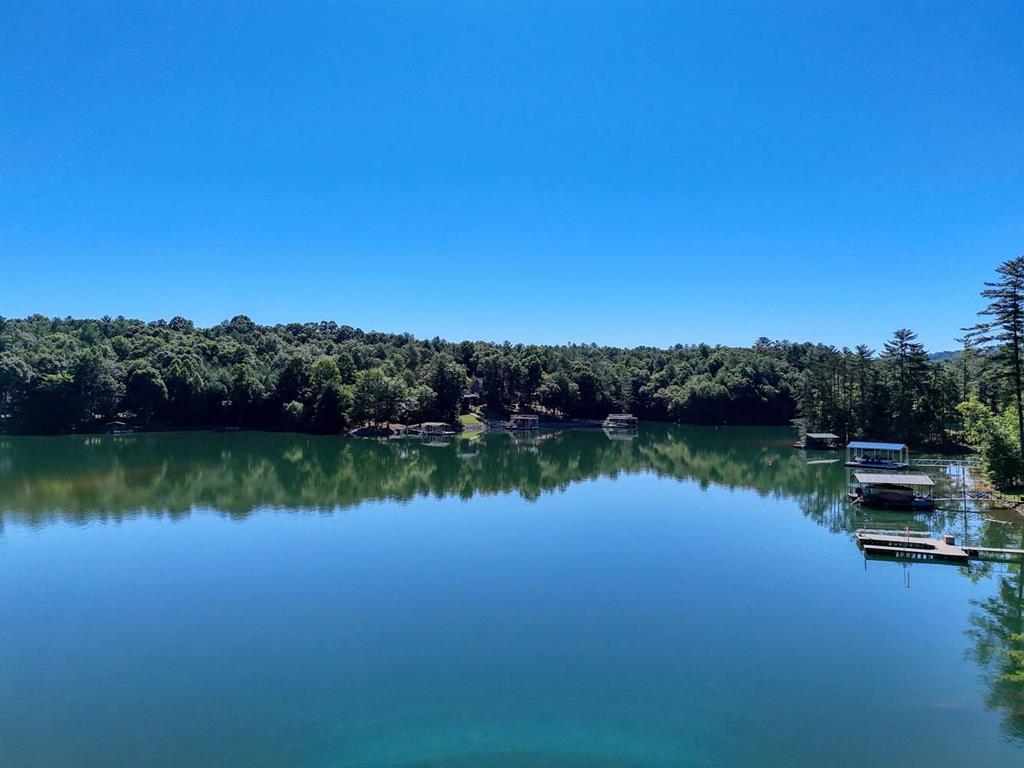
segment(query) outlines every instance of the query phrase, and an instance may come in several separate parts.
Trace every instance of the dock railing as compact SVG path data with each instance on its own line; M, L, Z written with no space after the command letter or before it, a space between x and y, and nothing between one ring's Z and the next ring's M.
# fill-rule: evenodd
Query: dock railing
M947 469L951 468L980 469L981 465L980 459L976 457L972 457L960 459L954 459L932 458L923 457L913 459L910 465L914 467Z

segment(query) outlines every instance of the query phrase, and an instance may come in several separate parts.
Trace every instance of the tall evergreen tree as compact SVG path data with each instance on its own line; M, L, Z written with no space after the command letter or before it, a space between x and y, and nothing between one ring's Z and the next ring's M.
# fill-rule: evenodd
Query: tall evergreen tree
M962 337L958 337L953 340L962 345L962 349L960 363L961 375L962 379L961 386L961 400L966 401L970 396L970 389L971 371L975 348L978 344L973 337L968 333Z
M987 319L968 329L968 334L978 345L991 345L996 347L996 358L1010 377L1016 406L1020 456L1021 462L1024 466L1024 396L1022 389L1022 348L1024 344L1024 255L1002 263L997 269L998 279L986 283L981 295L990 302L977 314Z
M871 370L874 351L864 344L857 346L855 351L856 355L857 397L857 431L861 434L866 434L869 428L869 417L872 410L872 404L873 384Z
M914 439L919 435L921 428L914 417L917 397L921 394L924 383L923 379L928 364L927 355L922 345L916 341L918 335L909 329L903 328L895 331L891 340L884 344L883 360L889 365L894 382L895 404L895 421L897 429L903 439Z

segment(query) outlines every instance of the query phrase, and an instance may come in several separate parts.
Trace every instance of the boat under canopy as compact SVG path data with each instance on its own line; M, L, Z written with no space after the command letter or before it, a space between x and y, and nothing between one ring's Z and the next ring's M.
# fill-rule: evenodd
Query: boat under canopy
M852 475L857 485L849 494L850 501L874 508L889 509L930 510L934 508L934 501L930 495L922 493L922 489L932 488L935 484L929 476L921 474L907 474L856 472Z
M868 441L851 441L846 447L846 466L855 467L890 469L904 469L909 467L909 449L906 444Z

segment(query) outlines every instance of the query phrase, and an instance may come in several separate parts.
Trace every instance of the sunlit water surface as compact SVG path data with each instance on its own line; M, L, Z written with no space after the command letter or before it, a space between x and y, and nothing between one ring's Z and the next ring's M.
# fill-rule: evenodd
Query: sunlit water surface
M0 766L394 767L441 766L656 768L675 766L1007 766L1024 764L1024 682L1015 681L1012 650L1024 648L1024 578L1018 565L959 567L865 561L850 533L862 525L930 527L998 546L1022 545L1020 518L952 509L931 519L891 515L868 518L845 504L846 472L840 464L808 464L785 430L680 428L645 423L634 440L613 439L599 431L543 432L536 440L498 433L444 445L266 434L175 434L116 437L0 438Z

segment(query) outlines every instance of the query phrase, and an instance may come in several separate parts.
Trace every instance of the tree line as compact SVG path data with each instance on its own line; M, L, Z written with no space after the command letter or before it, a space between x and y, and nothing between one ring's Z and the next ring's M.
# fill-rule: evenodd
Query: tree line
M117 419L154 427L232 426L334 433L355 425L436 420L455 422L468 392L485 408L500 413L521 409L537 410L557 418L598 418L614 411L632 412L642 418L700 424L787 424L813 402L808 398L851 353L817 344L761 339L750 348L697 345L627 349L589 345L552 346L416 339L410 335L369 332L329 322L263 326L242 315L207 329L182 318L151 322L122 318L82 319L34 317L0 320L0 424L10 433L58 433L95 430ZM868 356L862 360L879 390L870 405L868 425L890 436L888 394L896 361ZM922 417L919 408L912 414L923 438L942 438L942 424ZM823 399L812 404L825 424L831 404ZM951 382L947 367L923 362L924 367ZM947 410L955 413L955 397Z
M335 433L357 425L436 420L456 423L467 392L496 415L524 408L559 418L597 418L614 411L631 412L645 419L701 424L798 424L801 429L907 442L920 448L967 440L989 452L1004 482L1022 481L1021 342L1024 337L1024 257L1002 264L997 279L982 292L991 303L983 312L983 322L967 330L960 354L933 361L910 329L898 329L880 351L762 338L745 348L699 344L625 349L591 344L542 345L417 339L408 334L369 332L332 322L261 325L242 315L205 329L182 317L151 322L123 318L80 319L33 316L21 319L0 318L0 431L11 433L61 433L97 430L116 420L163 428L215 426Z

